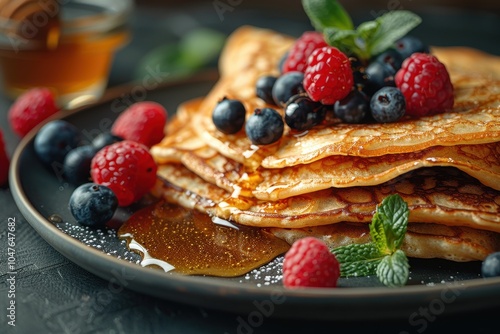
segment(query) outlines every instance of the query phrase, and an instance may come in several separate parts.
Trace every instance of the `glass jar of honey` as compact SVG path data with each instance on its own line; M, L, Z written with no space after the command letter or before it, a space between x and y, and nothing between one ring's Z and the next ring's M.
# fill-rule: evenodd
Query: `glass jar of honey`
M98 100L106 88L110 69L116 50L125 44L129 37L128 23L133 4L133 0L0 0L0 72L4 94L11 98L15 98L28 89L35 87L47 87L53 90L60 106L69 109Z

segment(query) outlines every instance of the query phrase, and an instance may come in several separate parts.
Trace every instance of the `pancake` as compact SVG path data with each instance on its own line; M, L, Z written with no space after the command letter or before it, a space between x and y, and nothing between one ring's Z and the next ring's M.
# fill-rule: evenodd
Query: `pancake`
M500 237L498 233L465 227L453 226L454 227L430 223L409 223L401 248L408 257L419 258L439 258L457 262L476 261L483 260L486 256L500 248ZM312 236L322 240L331 248L348 245L354 243L365 243L370 241L369 230L367 224L351 223L340 223L322 226L316 226L296 229L274 228L269 229L271 233L291 244L301 238Z
M207 96L187 101L180 106L178 113L167 127L167 134L162 142L152 147L151 151L158 165L158 181L152 194L170 202L240 224L264 228L290 243L302 236L311 235L321 238L333 247L354 242L367 242L368 227L378 204L390 194L399 194L408 204L410 210L408 231L403 248L409 257L436 257L457 261L479 260L500 247L500 59L469 48L433 48L432 52L447 66L454 86L455 102L453 109L442 114L418 118L407 117L395 123L346 124L332 118L311 130L299 133L286 127L283 137L275 144L258 146L251 144L243 129L236 134L226 135L216 130L211 117L214 106L224 97L239 100L245 105L248 117L256 108L271 107L282 113L284 109L269 105L255 95L255 83L261 75L278 74L277 63L295 40L273 31L245 26L234 32L228 40L220 58L220 78Z
M230 192L236 191L240 196L254 197L260 200L277 200L333 187L367 186L379 184L417 168L437 166L455 167L472 176L489 187L500 190L500 142L472 145L434 146L421 151L398 154L391 154L378 157L366 158L355 156L330 156L311 163L277 169L267 169L260 167L254 170L234 160L227 158L211 147L195 134L192 127L177 120L175 126L178 133L167 138L160 146L153 147L152 151L158 163L179 162L202 178ZM201 101L197 100L183 105L181 111L188 116L182 116L188 123Z
M256 80L264 74L276 74L278 61L286 49L283 44L284 37L276 32L244 26L233 33L221 56L221 78L204 100L192 122L197 125L194 129L205 142L225 156L253 168L261 165L266 168L280 168L300 164L306 164L333 155L344 155L368 157L412 152L439 145L444 146L479 144L500 141L500 76L493 70L488 76L477 74L475 65L484 63L482 72L487 65L496 69L500 61L490 56L472 52L461 56L460 62L452 61L447 64L455 90L455 104L452 111L446 113L414 119L408 117L395 123L353 124L339 123L326 126L317 126L301 136L287 128L281 140L274 144L255 148L246 136L243 130L234 135L224 135L215 128L211 118L211 113L216 103L224 97L239 99L244 103L248 116L255 108L270 107L255 95L254 89ZM453 58L456 53L462 52L465 48L457 49L434 48L433 52L445 61Z
M245 225L263 227L299 228L332 224L344 221L366 223L370 223L377 204L390 194L398 193L408 204L410 211L409 222L436 223L451 226L467 226L473 228L500 232L500 194L495 190L482 184L466 174L451 168L425 168L406 173L397 178L376 186L337 188L331 188L272 202L243 197L232 194L204 180L180 164L159 165L158 176L166 182L159 182L154 191L155 195L172 202Z

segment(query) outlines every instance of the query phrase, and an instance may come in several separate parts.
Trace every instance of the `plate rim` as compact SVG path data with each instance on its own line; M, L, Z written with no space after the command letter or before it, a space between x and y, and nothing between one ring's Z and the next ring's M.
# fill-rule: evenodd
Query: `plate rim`
M236 313L247 313L255 310L255 303L267 300L275 294L286 298L284 309L288 310L306 305L323 312L311 312L303 318L325 319L326 312L333 307L358 307L354 302L362 300L365 305L378 306L392 306L393 314L386 314L387 310L383 307L367 316L375 318L399 318L404 315L408 316L408 305L413 310L423 303L428 303L436 298L443 298L443 291L450 288L448 284L422 285L407 285L396 289L384 287L364 287L321 289L316 288L302 289L287 289L282 286L255 286L236 282L226 281L222 278L210 278L167 273L114 257L83 243L60 230L38 211L30 201L22 185L21 178L21 159L27 148L33 140L39 128L46 123L56 119L64 119L72 115L103 104L117 97L126 89L130 90L131 84L109 89L99 101L73 110L62 110L40 124L21 139L12 156L9 172L9 184L13 198L23 217L48 244L73 263L109 282L116 279L116 270L121 270L125 277L139 277L138 284L128 284L123 287L139 292L173 301ZM456 288L464 290L461 294L462 301L446 310L452 313L481 309L500 305L500 277L461 280ZM216 73L209 71L186 79L169 82L155 89L174 88L181 85L213 81L217 79ZM288 318L297 314L294 312L275 312L273 316ZM468 303L482 297L489 297L490 303ZM107 270L91 265L90 259L97 260L98 264L108 265ZM226 298L229 305L212 304L215 299ZM166 284L168 291L162 290L153 294L151 290L164 288ZM198 302L193 303L192 297L201 297ZM360 315L355 313L351 320L359 319ZM345 319L346 312L342 312L339 319ZM497 298L492 298L492 290L496 291ZM151 288L146 288L140 284L151 284ZM329 314L328 319L334 319L335 315ZM347 298L353 299L343 305ZM465 303L468 307L460 307Z

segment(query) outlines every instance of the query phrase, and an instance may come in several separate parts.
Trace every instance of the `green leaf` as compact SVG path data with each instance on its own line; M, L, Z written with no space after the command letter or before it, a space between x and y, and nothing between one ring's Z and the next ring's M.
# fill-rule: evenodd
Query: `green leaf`
M302 0L302 5L312 24L317 30L322 31L327 27L333 27L345 30L352 30L354 27L350 16L340 3L334 0Z
M335 248L332 250L340 264L341 277L375 275L377 266L384 256L384 255L380 253L377 247L374 243L368 243L364 244L352 244Z
M392 252L400 248L407 230L409 211L407 203L396 193L385 198L377 208L377 215L384 218L382 222L384 226L386 243L386 247Z
M388 255L392 253L393 249L388 247L388 243L386 229L386 225L385 223L388 219L384 213L377 211L374 215L371 222L369 226L370 234L371 238L378 250L380 254Z
M337 28L329 27L324 29L324 37L326 42L330 45L336 47L343 52L347 54L358 53L358 48L356 44L357 33L353 30L344 30Z
M370 39L368 42L368 49L371 55L376 55L384 51L394 45L397 40L403 37L410 31L421 23L421 18L417 15L409 11L403 10L394 10L386 13L376 19L379 25L379 27L374 35Z
M376 269L376 274L380 281L385 285L389 287L397 287L404 286L407 282L409 275L409 263L407 258L405 254L402 250L398 250L391 255L385 256L379 263Z
M200 28L192 31L183 37L180 42L179 46L182 53L182 61L185 66L192 68L198 68L205 65L218 56L222 48L226 38L225 34L219 32L208 28Z

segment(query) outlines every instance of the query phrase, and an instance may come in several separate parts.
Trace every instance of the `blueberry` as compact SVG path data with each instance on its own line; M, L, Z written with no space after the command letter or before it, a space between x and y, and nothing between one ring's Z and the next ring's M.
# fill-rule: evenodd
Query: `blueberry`
M259 78L256 83L256 95L264 101L269 104L275 104L272 94L272 90L275 83L277 79L277 77L269 75L267 75Z
M63 167L63 174L68 182L74 185L79 185L83 183L88 182L90 178L90 171L91 163L92 159L97 151L93 146L89 145L83 145L75 148L68 152L64 160Z
M370 100L365 93L354 88L343 100L337 101L334 105L334 113L336 117L347 123L361 123L366 117L370 112Z
M118 206L118 201L116 196L111 189L105 186L92 183L85 183L74 190L69 200L69 208L71 213L78 223L86 226L95 227L100 227L106 224L113 216Z
M481 268L481 272L483 277L496 277L500 276L500 252L495 252L490 254L486 257L482 263Z
M246 134L253 144L258 145L265 145L273 143L279 140L283 134L284 128L284 122L281 115L275 110L271 108L264 108L260 109L255 109L254 113L249 118L246 123L245 128Z
M304 74L302 72L294 71L290 71L278 77L274 85L272 90L272 94L275 104L279 106L284 106L289 99L293 96L305 92L303 85Z
M225 98L218 102L212 113L212 119L217 129L222 132L226 134L234 134L241 130L245 121L246 111L244 106L241 101L233 99Z
M110 145L114 143L122 141L123 139L122 137L115 135L110 132L102 132L93 139L91 143L94 148L96 152L100 150L106 146Z
M325 117L326 110L324 109L322 104L314 101L307 96L301 95L295 95L290 98L285 108L285 117L284 115L285 122L290 128L301 131L308 130L322 122Z
M46 165L50 167L55 163L62 165L67 153L79 145L81 137L79 131L75 126L64 120L55 120L44 125L37 134L34 140L34 150L39 159Z
M406 36L396 41L394 48L401 54L403 60L412 54L416 52L429 53L430 51L428 45L424 44L421 40L416 37L412 36Z
M389 65L395 69L395 71L399 70L401 67L402 63L404 59L399 51L394 48L391 48L387 50L376 56L372 62L375 61L388 64Z
M384 87L375 93L372 97L370 102L371 114L376 121L381 123L385 123L392 122L399 120L404 114L406 109L406 102L404 97L402 93L398 88L392 87Z
M374 61L369 64L365 69L365 73L367 77L364 89L365 93L370 96L383 87L390 86L395 87L394 77L397 71L390 65L384 62L378 61Z

